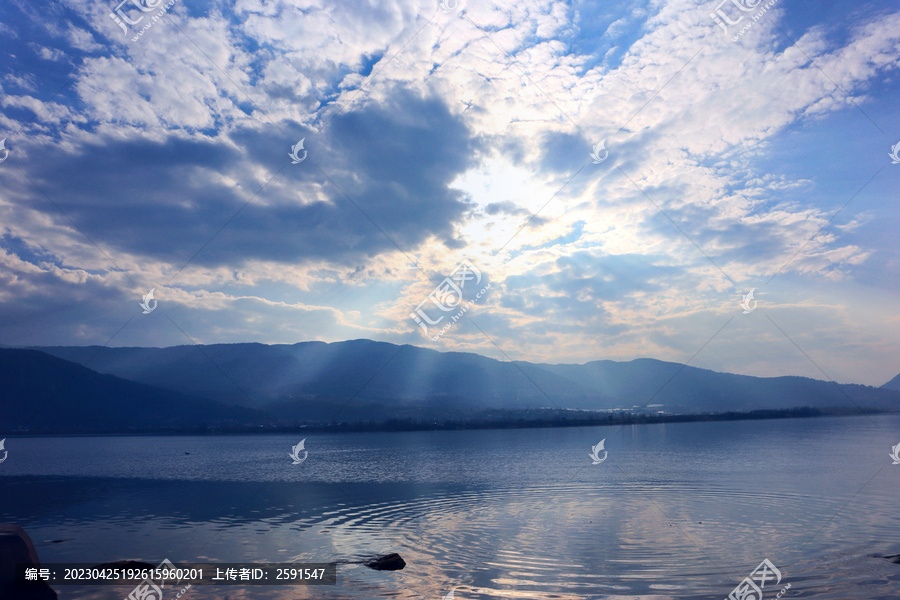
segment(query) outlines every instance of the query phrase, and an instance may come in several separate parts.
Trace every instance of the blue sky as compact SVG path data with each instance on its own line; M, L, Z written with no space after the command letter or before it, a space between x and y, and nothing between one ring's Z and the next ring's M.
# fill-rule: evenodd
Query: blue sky
M10 153L0 166L0 345L149 345L234 342L288 343L366 338L517 360L553 363L649 357L758 376L799 375L879 386L900 371L898 176L889 154L899 139L900 8L891 3L775 1L755 22L752 18L772 0L646 2L304 2L241 0L233 2L143 1L110 4L73 0L43 5L14 0L0 6L0 135ZM479 271L478 289L464 289L466 316L436 336L451 316L428 298L465 258ZM422 306L438 324L425 331L410 315ZM719 8L737 23L726 34L709 15ZM159 305L148 315L137 304L151 288ZM295 165L287 154L301 138L308 155ZM109 15L117 10L135 24L123 31ZM745 314L741 299L753 288L756 309ZM604 139L598 163L589 154Z

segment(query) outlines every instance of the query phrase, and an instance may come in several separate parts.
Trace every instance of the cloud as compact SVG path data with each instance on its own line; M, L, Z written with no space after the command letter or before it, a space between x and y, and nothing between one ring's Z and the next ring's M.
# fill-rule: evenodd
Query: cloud
M329 138L316 137L313 132L286 123L296 138L306 136L307 162L290 166L286 153L295 140L272 128L237 128L214 137L171 134L161 140L104 138L76 144L71 153L57 153L42 161L29 161L25 169L48 197L22 204L54 216L62 227L68 224L56 211L57 205L93 239L112 251L138 255L179 265L212 239L194 259L197 264L238 266L254 259L296 264L321 257L344 264L375 254L413 248L430 237L453 241L453 224L468 208L461 193L448 188L448 183L473 160L476 144L463 124L440 102L400 89L384 103L370 102L334 119ZM35 157L37 149L23 151ZM33 193L26 186L20 194Z
M104 340L103 314L128 315L137 296L155 284L204 340L369 337L422 344L408 313L462 255L473 259L489 274L493 289L472 315L497 344L520 357L566 359L649 356L683 361L705 343L708 332L750 286L771 302L761 283L780 270L774 285L796 285L797 296L782 296L785 316L807 309L817 317L838 319L827 340L834 347L854 348L859 372L888 368L889 342L854 334L843 301L888 317L890 300L867 306L853 279L874 263L897 270L884 211L889 194L878 179L846 211L836 212L852 195L830 183L837 166L859 190L878 167L865 151L828 149L881 144L894 94L900 13L886 9L868 16L843 6L847 26L800 22L786 5L771 11L735 43L709 18L709 1L681 0L660 4L584 6L537 0L503 4L461 3L456 12L437 11L433 3L271 2L196 5L180 2L136 42L122 36L106 5L74 0L41 11L23 2L0 9L11 56L0 72L4 92L0 122L13 152L2 168L5 264L11 271L7 316L27 324L30 306L52 312L39 335L20 323L7 330L16 339ZM710 364L777 372L788 362L782 349L768 362L727 351L706 358ZM479 329L462 324L441 340L442 347L490 352ZM303 163L291 166L286 152L302 137L309 155ZM610 158L594 165L588 153L606 138ZM86 302L98 311L63 309ZM830 304L808 300L827 292Z
M494 202L490 203L485 206L485 213L492 216L500 214L506 214L515 216L518 215L528 215L528 211L519 207L514 203L510 201L504 201L502 202Z

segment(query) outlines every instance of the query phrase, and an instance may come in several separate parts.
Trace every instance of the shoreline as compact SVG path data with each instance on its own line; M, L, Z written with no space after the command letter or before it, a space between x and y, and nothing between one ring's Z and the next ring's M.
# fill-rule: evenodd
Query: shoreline
M835 417L853 417L900 414L900 410L835 408L831 409L802 407L791 409L765 409L752 411L736 412L652 415L648 414L626 415L619 413L586 414L580 410L536 409L528 411L511 411L508 418L428 421L420 419L390 419L378 422L343 422L323 424L286 424L225 426L166 429L149 428L141 431L23 431L3 433L8 438L27 437L128 436L219 435L333 433L443 431L532 429L683 423ZM528 419L518 415L543 412L546 416Z

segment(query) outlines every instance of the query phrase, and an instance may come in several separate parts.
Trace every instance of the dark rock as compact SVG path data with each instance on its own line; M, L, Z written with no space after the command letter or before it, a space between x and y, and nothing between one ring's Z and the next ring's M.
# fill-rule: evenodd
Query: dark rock
M57 594L44 581L26 585L15 585L15 567L17 563L31 567L40 568L40 563L34 546L29 536L21 527L10 524L0 524L0 598L14 600L56 600Z
M884 558L890 562L896 564L900 564L900 554L896 555L892 555L882 557Z
M96 565L92 568L99 569L107 568L142 569L155 569L157 565L152 565L149 563L132 560L118 560L120 561L109 562Z
M365 563L366 566L375 570L401 570L407 565L399 554L395 553L390 554L378 557Z

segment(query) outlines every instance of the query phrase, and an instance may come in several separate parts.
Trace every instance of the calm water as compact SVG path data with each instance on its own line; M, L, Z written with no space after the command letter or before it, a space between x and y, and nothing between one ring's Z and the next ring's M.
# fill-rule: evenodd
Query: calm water
M900 566L867 555L900 553L900 466L891 466L890 448L900 442L900 416L883 416L534 430L307 435L308 461L295 467L287 455L302 436L262 435L231 436L7 437L8 460L0 465L0 521L20 524L31 534L43 562L102 562L130 558L156 563L166 557L175 562L325 562L351 560L377 553L399 552L408 563L402 572L376 572L357 565L339 565L336 587L244 587L195 586L182 598L440 598L454 588L456 599L512 599L721 600L766 557L784 573L781 586L765 588L767 600L790 582L785 598L896 600L900 595ZM130 587L57 587L61 598L123 598ZM601 465L591 465L590 448L605 437L609 456Z

